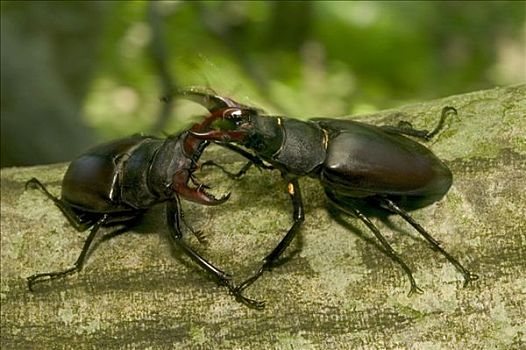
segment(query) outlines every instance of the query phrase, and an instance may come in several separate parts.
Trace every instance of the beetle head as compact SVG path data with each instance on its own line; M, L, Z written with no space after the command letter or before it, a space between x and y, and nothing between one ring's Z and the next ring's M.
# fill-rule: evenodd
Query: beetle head
M193 89L188 90L182 90L177 93L178 96L198 103L208 109L210 113L203 121L192 128L188 133L195 138L201 140L213 141L219 143L236 143L246 147L254 151L261 156L266 157L270 157L280 150L284 139L283 129L281 125L281 119L263 115L261 109L241 104L231 99L217 95L213 93L203 92Z
M255 132L254 118L258 117L257 112L251 109L247 109L234 107L216 110L207 117L203 123L209 126L210 130L202 132L191 130L190 134L199 139L204 140L222 142L226 143L231 142L245 144Z

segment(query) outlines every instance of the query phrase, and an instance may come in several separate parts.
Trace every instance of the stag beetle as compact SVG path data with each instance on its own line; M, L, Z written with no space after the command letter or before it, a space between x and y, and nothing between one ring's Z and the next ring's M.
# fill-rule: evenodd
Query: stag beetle
M457 111L452 107L444 107L438 125L431 131L414 129L408 122L401 122L396 126L375 126L354 121L321 118L304 121L288 118L263 115L260 110L241 105L230 99L214 95L190 91L180 92L181 96L203 104L212 114L205 122L211 126L211 130L189 132L195 137L202 140L213 141L240 154L250 161L236 174L228 172L218 164L209 161L207 165L216 165L233 177L240 177L253 165L263 168L279 170L287 183L287 190L293 204L293 224L279 244L265 257L259 270L237 287L239 294L273 266L294 238L304 220L304 211L298 179L303 176L313 177L320 181L329 200L340 211L357 217L369 228L384 248L388 256L401 266L407 275L410 283L410 293L422 291L417 285L409 268L362 209L364 202L400 216L415 229L463 275L464 285L479 277L467 270L451 255L421 226L406 211L423 207L441 199L448 191L452 182L452 172L430 150L404 135L429 140L442 129L447 115ZM260 302L255 305L262 308L264 303Z
M184 220L179 197L205 205L218 205L228 200L229 194L218 199L204 190L209 187L199 183L193 174L198 167L197 162L209 142L195 138L190 132L203 132L215 118L207 118L202 123L194 125L190 130L162 139L146 136L132 136L97 146L86 152L71 163L63 179L61 199L53 196L38 179L32 178L25 185L39 188L50 198L63 213L74 228L81 232L92 228L73 267L60 271L36 274L28 277L28 287L32 291L35 283L53 279L80 271L91 244L100 227L121 224L125 225L122 232L128 229L147 209L156 204L166 202L166 218L171 237L181 250L232 292L238 299L250 304L251 300L244 300L230 280L229 276L206 260L182 240L181 222L191 229ZM190 179L196 187L187 186ZM214 109L215 105L209 104L209 108Z

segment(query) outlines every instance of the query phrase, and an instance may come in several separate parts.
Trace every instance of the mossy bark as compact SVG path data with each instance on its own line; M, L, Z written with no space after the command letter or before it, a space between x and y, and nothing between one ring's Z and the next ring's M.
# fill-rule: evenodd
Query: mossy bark
M70 266L80 251L85 234L76 232L50 200L35 190L24 190L24 182L35 175L54 193L60 193L60 182L67 165L1 169L1 349L43 348L81 348L328 349L366 348L371 349L517 349L526 347L526 219L526 84L465 94L355 118L374 124L394 124L402 118L419 128L433 127L444 105L456 106L459 115L448 120L447 128L428 145L454 172L454 183L448 195L439 202L411 214L480 279L464 289L460 274L398 217L374 221L413 270L423 294L408 296L408 281L402 270L374 245L369 230L353 217L334 218L319 183L311 178L300 180L307 216L300 235L288 252L298 251L288 261L265 275L246 292L249 296L266 301L266 309L259 311L242 306L177 251L169 241L162 207L154 208L134 231L99 242L91 253L83 271L71 277L39 285L34 294L28 291L25 277ZM215 169L205 169L197 175L218 193L232 192L232 198L224 205L209 208L184 202L187 221L207 235L205 246L192 237L187 238L193 246L240 281L258 266L260 259L275 246L291 223L291 205L278 172L251 170L241 181L230 180ZM216 147L209 147L203 159L218 159L233 170L241 166L242 159Z

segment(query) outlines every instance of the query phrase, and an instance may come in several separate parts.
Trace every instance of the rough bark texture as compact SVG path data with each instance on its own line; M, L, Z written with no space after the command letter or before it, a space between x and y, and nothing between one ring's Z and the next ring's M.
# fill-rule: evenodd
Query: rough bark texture
M36 175L57 195L66 164L1 170L1 349L96 348L309 349L402 349L524 349L526 345L526 151L526 84L461 95L356 118L374 124L395 124L398 119L410 120L416 128L434 127L443 105L455 106L459 113L429 146L454 172L454 184L445 199L412 215L471 270L481 276L479 280L463 289L460 274L399 218L375 221L412 269L423 294L408 296L408 281L401 269L374 246L370 232L352 216L337 221L327 209L327 201L317 181L310 179L301 180L307 218L301 232L302 249L284 264L263 276L246 294L267 301L264 311L253 310L239 304L169 244L162 208L155 208L134 231L100 242L92 252L82 273L41 285L35 293L28 292L25 277L70 266L80 252L85 234L75 232L52 202L36 190L24 190L25 181ZM233 274L238 282L258 266L258 262L280 239L291 222L291 206L279 173L253 170L237 183L211 168L198 175L219 193L233 191L232 199L218 207L206 207L185 203L187 221L207 234L208 245L201 245L191 236L189 241L211 260ZM203 158L218 158L233 169L242 165L240 157L211 146ZM295 241L289 252L300 246Z

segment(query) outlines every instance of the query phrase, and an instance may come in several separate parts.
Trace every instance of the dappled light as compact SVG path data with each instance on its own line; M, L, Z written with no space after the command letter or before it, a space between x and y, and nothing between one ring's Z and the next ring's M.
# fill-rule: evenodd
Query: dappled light
M152 2L82 2L65 5L60 2L2 2L2 165L41 163L70 160L89 144L137 132L158 133L178 131L192 121L192 116L177 109L178 104L163 105L160 98L179 88L199 86L263 109L270 113L301 118L346 116L392 108L408 103L525 81L526 24L524 2L349 2L331 1L309 2L255 2L158 1ZM20 135L39 134L30 141L20 142ZM57 145L49 145L48 139L56 140ZM46 127L37 128L44 120Z

